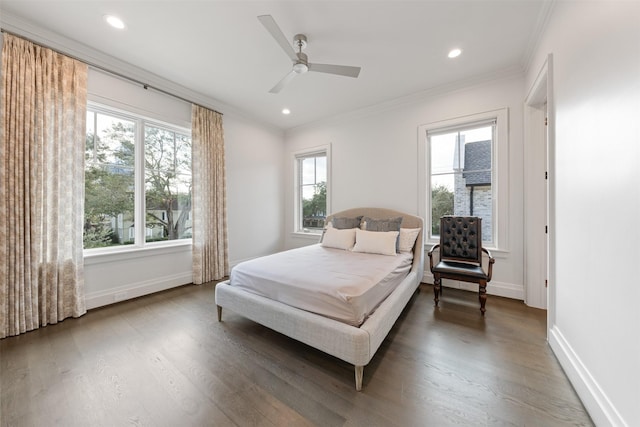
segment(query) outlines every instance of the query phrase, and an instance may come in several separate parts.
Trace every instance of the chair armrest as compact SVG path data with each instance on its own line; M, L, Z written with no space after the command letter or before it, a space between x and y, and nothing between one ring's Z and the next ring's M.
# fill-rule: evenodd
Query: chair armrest
M433 272L433 253L435 249L439 248L440 244L436 244L428 251L429 261L430 271Z
M490 281L492 277L492 271L494 262L495 264L495 260L492 256L489 250L483 247L482 250L484 252L488 255L489 260L488 271L487 275L488 279L487 282L489 282Z

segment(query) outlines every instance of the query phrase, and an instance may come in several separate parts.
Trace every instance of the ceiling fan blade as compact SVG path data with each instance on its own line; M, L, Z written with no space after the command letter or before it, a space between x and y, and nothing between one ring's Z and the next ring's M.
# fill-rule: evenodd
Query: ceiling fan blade
M361 70L361 67L345 66L341 65L321 64L313 64L309 63L308 65L309 71L328 73L333 74L357 78Z
M284 35L279 27L271 15L261 15L257 17L263 25L269 32L276 41L290 58L292 61L297 62L298 58L292 46L289 41Z
M289 73L276 84L269 92L272 93L278 93L282 90L297 73L293 70Z

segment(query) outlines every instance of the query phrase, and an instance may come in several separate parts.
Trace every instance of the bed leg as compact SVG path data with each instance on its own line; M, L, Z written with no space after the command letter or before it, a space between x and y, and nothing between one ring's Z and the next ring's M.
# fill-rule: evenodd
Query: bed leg
M222 308L221 306L217 306L217 314L218 322L221 322L222 320Z
M357 366L356 364L355 369L355 383L356 389L357 391L361 391L362 387L363 373L364 366Z

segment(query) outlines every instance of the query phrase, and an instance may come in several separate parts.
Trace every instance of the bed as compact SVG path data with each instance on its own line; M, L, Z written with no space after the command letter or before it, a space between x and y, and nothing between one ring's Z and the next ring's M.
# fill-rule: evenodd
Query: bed
M364 368L371 360L403 310L418 287L423 275L424 265L423 220L419 217L390 209L376 208L357 208L335 213L327 217L327 224L335 218L351 218L361 216L380 219L402 217L401 228L406 229L419 229L418 235L412 248L409 271L394 287L390 294L380 303L374 307L373 312L367 313L362 323L355 321L350 324L344 320L319 314L289 305L231 284L229 280L218 283L215 289L215 297L218 313L218 320L222 322L222 308L229 309L251 320L354 365L356 390L361 391Z

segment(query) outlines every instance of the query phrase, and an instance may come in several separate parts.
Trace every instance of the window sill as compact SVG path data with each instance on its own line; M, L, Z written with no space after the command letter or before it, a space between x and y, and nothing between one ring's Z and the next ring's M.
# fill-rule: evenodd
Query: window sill
M291 233L291 237L309 240L314 240L318 243L322 235L322 232L310 232L297 231Z
M187 251L191 251L192 243L192 239L186 239L180 241L168 243L153 243L145 245L144 247L131 245L124 247L85 250L83 256L85 265L89 265L119 261L129 260L137 258L141 258L163 254L167 254Z

